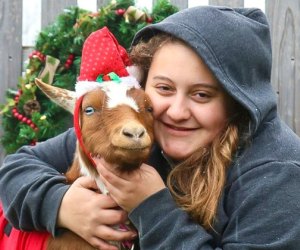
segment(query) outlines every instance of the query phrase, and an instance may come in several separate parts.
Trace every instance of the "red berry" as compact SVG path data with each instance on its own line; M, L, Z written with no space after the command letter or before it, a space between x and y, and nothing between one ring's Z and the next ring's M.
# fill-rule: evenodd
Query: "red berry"
M122 15L126 12L125 11L124 9L119 9L115 11L116 14L121 16Z
M148 17L146 21L148 23L152 23L153 21L154 20L150 17Z

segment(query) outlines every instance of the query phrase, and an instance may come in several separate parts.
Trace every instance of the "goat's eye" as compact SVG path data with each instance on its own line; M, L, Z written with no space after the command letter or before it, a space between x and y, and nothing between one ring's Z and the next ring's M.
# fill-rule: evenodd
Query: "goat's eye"
M153 107L150 106L146 108L146 111L152 113L153 111Z
M93 107L89 107L85 108L84 112L85 112L86 115L92 115L95 111Z

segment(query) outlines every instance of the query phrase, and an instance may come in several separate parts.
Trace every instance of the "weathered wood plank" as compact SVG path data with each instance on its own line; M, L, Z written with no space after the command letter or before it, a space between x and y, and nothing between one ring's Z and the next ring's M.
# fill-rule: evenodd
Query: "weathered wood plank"
M23 58L22 63L22 72L25 72L28 62L29 55L34 51L34 47L30 46L23 46L22 57Z
M244 5L244 0L229 0L231 1L227 0L209 0L209 5L221 6L236 7L243 7Z
M279 112L284 121L300 136L300 56L300 11L299 13L300 0L288 0L284 1L276 0L266 0L266 13L270 22L273 52L273 60L272 83L278 95L278 102Z
M175 6L179 8L180 10L183 9L188 8L188 0L170 0L170 3ZM152 2L152 6L156 6L155 5L157 1L158 0L153 0Z
M59 15L57 14L61 14L64 8L72 6L77 6L77 0L61 0L57 1L49 0L42 0L42 20L41 18L42 27L44 27L54 22L56 17Z
M6 91L8 87L16 87L16 84L21 73L22 47L22 0L14 0L8 1L4 0L0 0L0 56L2 64L0 68L0 92L2 93ZM1 94L0 102L3 103L5 95Z
M188 1L186 0L170 0L170 3L176 6L180 9L183 9L188 8Z
M104 6L108 5L110 2L110 0L97 0L97 9L99 9Z
M0 103L5 103L5 93L8 88L16 88L17 83L19 78L21 74L22 58L22 0L0 0L0 56L1 60L0 73ZM2 163L4 155L3 147L0 147L0 164ZM3 132L0 128L0 136L2 136Z

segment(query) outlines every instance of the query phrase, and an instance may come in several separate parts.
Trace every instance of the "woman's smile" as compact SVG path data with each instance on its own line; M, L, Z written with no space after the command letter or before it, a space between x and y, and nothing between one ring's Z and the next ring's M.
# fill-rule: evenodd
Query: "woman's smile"
M186 136L190 134L199 128L193 128L181 126L174 125L166 122L161 121L157 121L159 122L163 125L161 129L164 129L166 133L169 133L176 136Z

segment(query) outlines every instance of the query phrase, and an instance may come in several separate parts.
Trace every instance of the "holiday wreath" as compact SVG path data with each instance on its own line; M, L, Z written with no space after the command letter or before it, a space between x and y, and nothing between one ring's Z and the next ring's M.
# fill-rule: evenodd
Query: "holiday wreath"
M160 0L156 2L151 14L146 10L137 9L133 0L115 0L106 6L100 8L98 12L94 13L75 7L65 9L63 14L59 15L56 21L41 31L37 38L34 50L29 57L24 74L20 79L17 85L17 89L8 89L6 95L7 103L0 105L0 110L2 118L3 135L1 139L1 143L7 153L13 153L19 148L24 145L33 145L40 141L43 141L56 135L64 131L73 124L71 115L51 101L35 86L34 80L37 76L49 84L66 89L73 90L79 73L79 68L81 60L81 52L83 43L90 33L105 26L109 28L123 47L128 48L135 33L140 29L150 23L154 23L160 21L169 15L175 13L178 9L166 0Z

